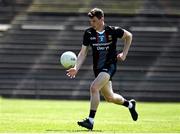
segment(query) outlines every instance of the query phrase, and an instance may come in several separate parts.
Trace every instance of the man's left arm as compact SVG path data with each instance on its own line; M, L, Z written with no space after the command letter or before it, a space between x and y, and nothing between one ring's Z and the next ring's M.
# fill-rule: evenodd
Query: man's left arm
M123 52L118 54L117 56L118 60L124 61L125 60L129 50L130 46L132 42L132 34L128 31L124 29L123 28L124 32L122 39L124 43Z

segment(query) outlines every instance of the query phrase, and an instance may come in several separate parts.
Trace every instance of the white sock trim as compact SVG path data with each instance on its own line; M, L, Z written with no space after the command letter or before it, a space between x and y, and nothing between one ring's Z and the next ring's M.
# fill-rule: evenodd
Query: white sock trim
M94 118L88 117L90 118L88 118L91 123L93 124L94 122Z
M129 100L129 106L128 107L129 109L133 107L133 105Z

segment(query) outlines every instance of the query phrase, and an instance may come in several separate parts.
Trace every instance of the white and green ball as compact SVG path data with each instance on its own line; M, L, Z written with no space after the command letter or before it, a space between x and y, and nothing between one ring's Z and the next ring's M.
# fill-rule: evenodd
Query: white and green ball
M60 58L60 61L63 67L67 69L75 66L75 65L77 58L76 54L74 52L70 51L67 51L63 53Z

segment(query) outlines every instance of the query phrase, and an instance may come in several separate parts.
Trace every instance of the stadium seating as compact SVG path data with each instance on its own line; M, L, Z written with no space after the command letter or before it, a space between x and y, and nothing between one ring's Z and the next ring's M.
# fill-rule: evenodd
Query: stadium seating
M71 79L66 76L65 69L60 65L59 60L60 55L65 51L70 50L78 54L80 48L82 43L83 30L89 25L88 19L85 12L89 9L85 5L89 5L93 6L91 2L86 1L86 2L79 1L79 4L75 3L77 6L73 7L71 3L62 5L67 9L72 8L72 10L57 9L61 6L63 1L55 1L45 0L43 1L35 1L27 10L15 15L12 19L10 24L10 28L0 36L0 95L6 97L37 98L66 99L89 99L89 90L90 84L94 77L92 71L92 67L91 50L89 50L88 56L79 73L76 79ZM144 3L139 1L135 9L139 9L141 13L137 13L133 10L127 12L127 10L119 10L124 14L121 14L110 12L108 5L103 5L107 12L105 20L107 24L120 26L132 32L133 34L133 42L126 61L122 63L118 63L118 68L117 72L113 78L113 83L114 91L123 95L128 98L133 98L144 101L180 101L179 87L180 77L180 47L179 49L180 37L179 24L180 16L176 14L161 14L153 13L152 10L145 10L140 8ZM54 5L59 3L55 11L50 5L48 10L42 10L49 5L47 4ZM123 45L122 41L118 41L118 48L121 52ZM79 10L82 5L85 6L84 10ZM163 4L167 9L167 0ZM73 12L78 10L82 12L74 14ZM142 13L142 9L148 13ZM113 0L114 4L119 1Z

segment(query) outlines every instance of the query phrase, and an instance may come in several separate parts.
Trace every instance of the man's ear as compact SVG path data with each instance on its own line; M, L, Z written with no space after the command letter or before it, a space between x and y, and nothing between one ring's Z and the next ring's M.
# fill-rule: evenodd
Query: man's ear
M104 21L104 17L100 18L103 20L101 21Z

